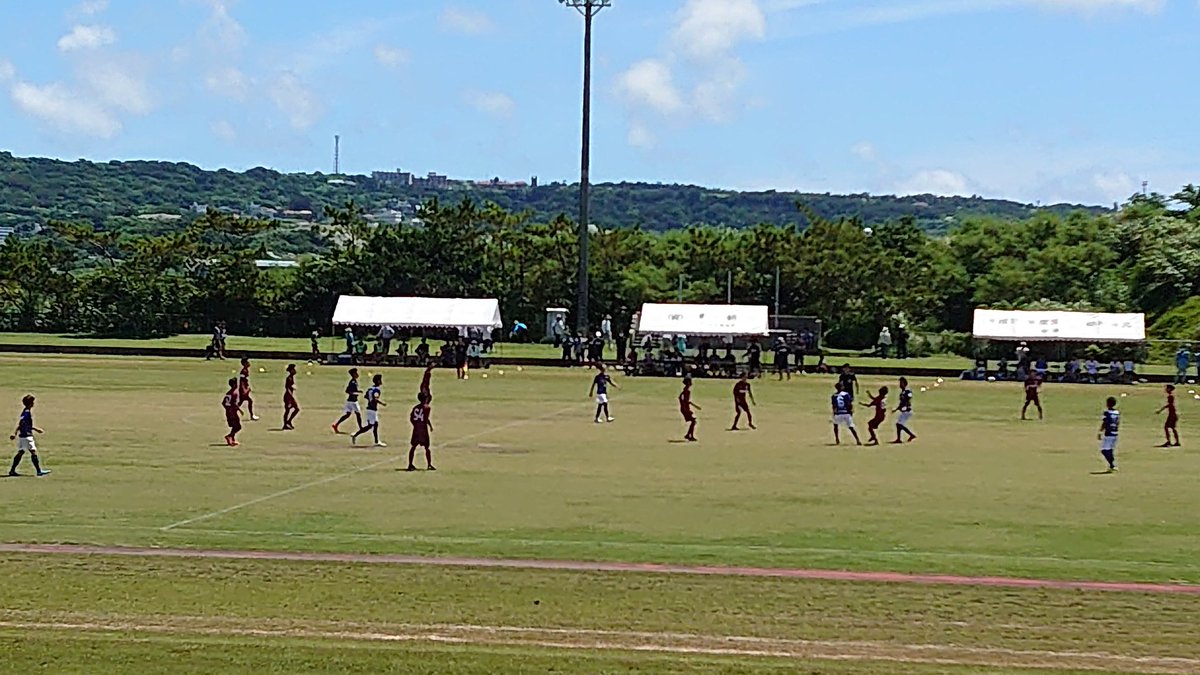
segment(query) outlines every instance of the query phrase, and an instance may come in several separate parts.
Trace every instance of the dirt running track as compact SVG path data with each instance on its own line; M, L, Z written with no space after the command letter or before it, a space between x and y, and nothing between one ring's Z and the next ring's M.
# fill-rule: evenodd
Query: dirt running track
M109 547L76 545L0 544L0 553L21 554L77 555L243 560L288 561L392 565L413 565L593 572L623 572L665 574L778 578L855 582L1054 589L1135 593L1159 593L1200 595L1200 585L1035 579L985 576L968 576L776 568L674 565L670 564L574 561L564 560L508 559L311 552L216 550L204 549Z

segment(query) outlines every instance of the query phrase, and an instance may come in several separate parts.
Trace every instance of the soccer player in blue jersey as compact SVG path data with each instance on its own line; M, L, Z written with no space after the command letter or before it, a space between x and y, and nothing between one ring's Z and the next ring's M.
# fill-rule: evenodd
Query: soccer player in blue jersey
M381 387L383 379L381 373L373 376L373 385L367 389L364 395L366 402L366 424L351 436L352 444L356 443L358 437L368 431L372 431L375 447L386 447L386 444L381 441L379 435L379 406L387 406L381 399L382 392Z
M32 409L35 403L35 397L27 394L22 400L24 408L19 418L17 426L9 440L17 440L17 452L12 462L8 476L13 477L19 476L17 469L24 455L28 451L37 476L41 477L49 474L51 470L43 470L41 467L33 434L42 434L43 430L35 426L32 417Z
M343 415L331 426L334 433L340 433L340 425L354 415L357 426L362 427L361 409L358 400L361 390L358 382L359 372L357 368L351 368L349 372L350 379L345 389L346 399Z
M899 380L900 389L899 402L896 411L898 415L896 419L896 437L892 444L900 444L902 440L902 434L907 434L909 443L917 438L908 426L913 415L913 408L912 403L913 393L906 378L902 376Z
M853 421L853 398L844 388L843 383L839 382L835 386L836 392L831 398L831 402L833 417L833 428L835 439L835 443L840 445L840 426L846 426L858 445L862 445Z
M609 411L607 388L611 386L619 388L608 374L603 362L597 361L598 371L593 380L589 394L589 398L595 396L597 405L595 419L595 423L600 424L604 418L608 423L615 421Z
M1109 397L1106 402L1106 409L1103 413L1097 438L1100 442L1100 452L1108 464L1108 473L1117 472L1115 456L1118 441L1120 414L1117 408L1117 398Z

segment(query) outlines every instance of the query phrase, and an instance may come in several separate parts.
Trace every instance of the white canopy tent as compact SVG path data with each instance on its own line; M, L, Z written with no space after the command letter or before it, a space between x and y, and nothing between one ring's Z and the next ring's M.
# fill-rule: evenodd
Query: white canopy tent
M455 328L465 335L468 329L481 329L485 331L503 327L498 300L494 299L465 299L414 297L371 297L343 295L339 297L331 323L342 326L384 326L419 328Z
M769 336L769 315L768 306L664 304L647 303L642 306L637 329L639 333L666 334L679 334L691 336Z
M1017 341L1141 342L1146 339L1144 314L1125 314L1055 311L1025 311L976 309L974 314L973 335L977 338Z

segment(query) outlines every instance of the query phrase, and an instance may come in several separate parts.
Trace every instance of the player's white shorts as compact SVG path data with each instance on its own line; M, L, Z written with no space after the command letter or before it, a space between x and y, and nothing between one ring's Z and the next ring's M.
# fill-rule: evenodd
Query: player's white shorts
M30 437L18 437L17 444L18 451L26 452L30 452L32 453L37 451L36 444L34 439L31 435Z
M377 410L367 410L365 413L365 417L367 425L373 425L378 424L379 420L379 415Z
M901 426L907 426L914 414L910 411L902 412L897 416L896 423Z
M608 394L598 394L596 397L597 404L602 405L608 403Z
M360 404L356 401L347 401L344 407L344 413L357 413L361 412Z
M852 414L835 414L833 417L834 424L838 426L844 426L854 430L855 427Z
M1101 441L1100 448L1101 451L1115 451L1117 448L1118 440L1118 436L1104 436Z

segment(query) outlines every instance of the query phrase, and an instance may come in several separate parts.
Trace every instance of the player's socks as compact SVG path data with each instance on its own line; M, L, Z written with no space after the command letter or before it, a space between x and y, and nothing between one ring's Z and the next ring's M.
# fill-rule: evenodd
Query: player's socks
M25 450L19 450L15 456L12 462L9 474L10 476L14 476L18 475L17 469L25 453Z
M1112 450L1102 450L1102 455L1108 463L1110 470L1115 470L1115 458L1114 454Z
M42 470L41 470L39 458L36 453L31 452L30 457L36 473L40 474Z

